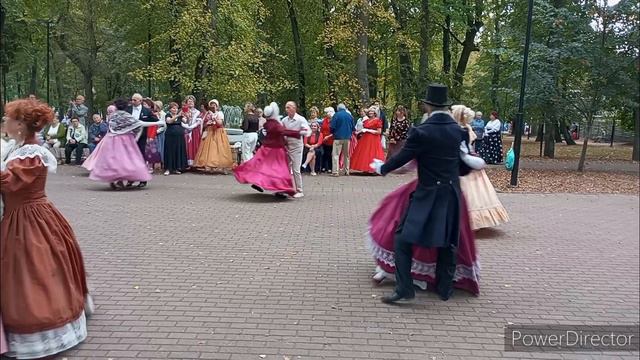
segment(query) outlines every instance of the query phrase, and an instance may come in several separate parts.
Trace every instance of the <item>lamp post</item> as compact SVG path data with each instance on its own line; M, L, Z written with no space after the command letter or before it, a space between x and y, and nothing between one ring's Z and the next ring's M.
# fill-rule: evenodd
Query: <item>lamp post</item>
M528 0L528 11L526 32L524 54L519 102L515 128L515 136L513 150L514 148L514 162L510 182L511 186L518 186L518 176L521 144L523 117L523 113L524 101L526 86L529 50L531 40L532 22L533 8L534 0Z

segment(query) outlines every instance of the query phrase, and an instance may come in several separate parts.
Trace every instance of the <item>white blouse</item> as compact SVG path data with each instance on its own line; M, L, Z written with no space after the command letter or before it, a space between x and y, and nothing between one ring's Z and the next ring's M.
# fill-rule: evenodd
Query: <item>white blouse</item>
M485 127L485 134L493 133L502 131L501 130L501 122L499 119L495 119L488 122Z
M58 128L60 124L59 123L56 125L51 125L48 131L47 135L51 137L52 138L57 138Z

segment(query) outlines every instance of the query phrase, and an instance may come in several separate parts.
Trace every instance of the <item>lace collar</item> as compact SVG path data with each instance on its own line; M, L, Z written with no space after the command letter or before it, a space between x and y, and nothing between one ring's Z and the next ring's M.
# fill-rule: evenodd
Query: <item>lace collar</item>
M7 164L13 160L17 159L22 160L28 158L33 158L38 157L50 173L55 173L57 169L57 161L54 155L50 151L43 147L39 145L35 144L28 144L21 146L14 149L12 151L8 156L6 160L2 162L2 167L5 168Z

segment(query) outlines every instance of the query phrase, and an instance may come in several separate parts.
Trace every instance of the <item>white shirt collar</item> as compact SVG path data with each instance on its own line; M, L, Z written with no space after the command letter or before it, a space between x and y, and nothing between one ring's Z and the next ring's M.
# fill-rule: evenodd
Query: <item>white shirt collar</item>
M424 123L429 118L437 114L445 114L451 117L452 117L451 113L449 111L445 111L439 110L438 111L434 111L429 114L425 113L422 118L421 123Z

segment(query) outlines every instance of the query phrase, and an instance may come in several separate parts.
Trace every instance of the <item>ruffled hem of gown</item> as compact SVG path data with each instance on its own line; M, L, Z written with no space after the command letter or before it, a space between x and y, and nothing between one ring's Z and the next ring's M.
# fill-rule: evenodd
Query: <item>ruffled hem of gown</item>
M508 222L509 218L508 214L505 208L501 205L496 207L488 209L474 210L470 210L469 214L472 230L478 230L484 228L494 227Z
M20 359L35 359L54 355L70 349L79 344L86 339L87 335L86 319L85 312L83 311L77 319L62 326L54 329L27 334L19 334L7 332L7 340L10 351L5 354L5 356Z

